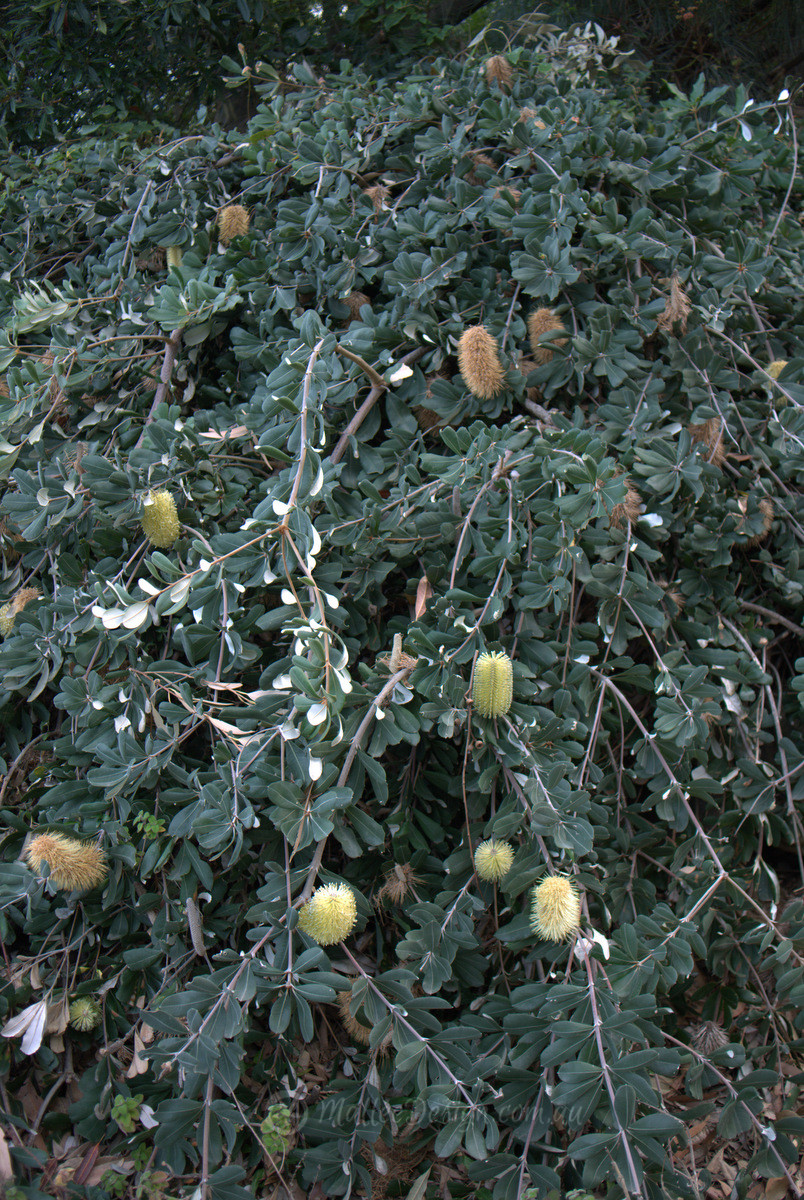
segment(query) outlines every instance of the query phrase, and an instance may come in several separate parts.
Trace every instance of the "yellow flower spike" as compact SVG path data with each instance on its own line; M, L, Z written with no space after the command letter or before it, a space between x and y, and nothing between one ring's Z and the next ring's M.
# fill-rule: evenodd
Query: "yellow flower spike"
M25 858L31 870L38 873L42 862L46 863L49 870L49 877L57 888L67 891L86 891L95 887L105 879L108 869L104 852L95 842L84 842L56 833L44 833L34 837L25 851Z
M472 696L474 706L479 715L487 718L500 716L508 712L512 702L513 680L513 664L509 656L500 650L480 654L475 665Z
M767 370L773 379L777 379L786 365L787 365L788 360L774 360L768 365Z
M546 940L558 942L564 941L575 935L580 929L581 911L580 899L572 881L564 875L551 875L531 890L531 926L535 933Z
M141 519L142 530L153 546L160 548L170 548L179 536L180 527L175 500L169 491L164 490L152 491L148 494Z
M248 231L250 222L250 216L248 211L243 205L228 205L221 209L218 215L218 224L219 240L222 245L227 246L236 237L244 236Z
M499 840L493 838L482 842L476 847L474 860L476 873L481 880L496 882L504 877L510 870L514 859L514 849L507 841Z
M354 892L348 885L341 883L324 885L316 890L308 903L301 908L297 927L321 945L329 945L342 941L352 932L357 920L357 912Z
M14 625L16 615L23 611L30 601L39 597L40 592L37 587L19 589L9 602L0 607L0 633L5 638L10 634Z
M69 1022L76 1029L82 1032L88 1031L96 1027L100 1020L100 1009L95 1000L89 997L81 997L72 1002L69 1007Z
M469 390L480 399L490 399L497 395L504 386L504 371L499 359L497 340L481 324L465 330L460 338L458 346L458 360L460 373Z
M567 342L566 338L556 339L548 344L542 345L540 339L543 334L556 331L564 331L566 327L560 317L551 308L540 308L531 312L526 320L533 357L538 364L542 365L552 360L553 356L552 346L564 346Z

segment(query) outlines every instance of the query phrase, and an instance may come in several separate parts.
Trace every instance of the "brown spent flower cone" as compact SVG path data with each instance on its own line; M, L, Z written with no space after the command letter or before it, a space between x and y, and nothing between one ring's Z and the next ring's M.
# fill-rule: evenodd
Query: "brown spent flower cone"
M494 55L487 60L485 66L485 77L489 87L495 82L501 90L510 91L513 77L513 72L510 62L502 55Z
M420 881L408 863L395 863L386 873L384 882L377 895L377 904L387 898L392 904L401 905L405 899L415 888Z
M501 391L504 385L504 371L499 359L497 341L481 324L466 329L460 339L458 349L458 358L460 374L471 392L482 399L491 399Z
M0 398L9 398L10 394L9 388L5 378L0 378Z
M84 842L56 833L45 833L34 836L25 851L25 858L32 871L39 873L42 861L49 867L49 877L58 888L68 891L86 891L97 886L105 879L108 869L105 854L97 842Z
M719 418L711 418L705 422L690 424L688 428L693 444L702 444L706 449L706 459L720 469L727 458L723 447L722 431L723 425Z
M527 319L527 327L534 360L540 365L550 362L553 357L553 349L549 346L541 346L540 341L541 336L546 333L556 331L564 331L566 327L560 317L551 308L539 308L531 312ZM566 345L568 338L554 340L550 345L561 346Z
M494 189L494 198L501 198L506 200L513 205L514 209L518 207L521 197L521 190L505 185Z
M349 308L350 314L345 323L347 326L360 318L360 309L365 305L371 306L371 301L369 296L362 292L358 291L351 291L347 297L342 302Z
M542 130L546 129L546 126L544 122L536 116L536 112L534 109L527 107L523 107L518 118L518 123L523 123L531 120L536 127Z
M475 152L470 154L472 160L474 165L465 175L466 181L474 186L483 186L485 181L478 175L474 168L480 166L486 166L496 173L497 171L497 165L491 157L482 152Z
M773 502L768 497L763 497L758 502L758 507L762 514L763 518L761 532L747 538L744 544L745 548L757 546L767 537L771 530L775 514ZM745 514L747 508L747 500L740 500L739 505Z
M368 1046L372 1030L370 1026L362 1024L350 1011L351 991L343 990L336 994L337 1001L342 1022L348 1034L353 1040L361 1045ZM392 1033L390 1029L385 1037L377 1048L378 1053L384 1055L389 1049L392 1043Z
M657 319L657 326L666 333L672 334L677 323L680 334L684 335L687 330L687 321L691 308L691 304L679 280L678 274L674 272L671 278L671 292L664 309Z
M378 184L363 190L363 195L367 197L371 202L376 216L385 208L385 202L390 195L390 188L382 184Z
M728 1035L721 1025L713 1021L705 1021L695 1029L692 1039L694 1047L702 1054L707 1057L717 1050L727 1045L729 1040Z
M23 611L29 602L39 596L40 592L37 587L19 589L8 603L4 604L0 609L0 633L4 638L9 635L13 627L16 615Z
M610 516L609 526L621 530L628 525L634 525L640 515L642 500L640 495L629 478L625 478L624 482L627 489L624 501L613 506Z
M539 365L537 362L521 354L517 364L520 373L526 379L534 371L538 369ZM542 394L540 390L536 385L531 387L526 387L526 395L528 399L535 402L540 400Z
M237 204L223 207L218 214L218 220L219 240L222 245L228 246L233 239L244 235L248 232L250 221L250 214L244 206Z

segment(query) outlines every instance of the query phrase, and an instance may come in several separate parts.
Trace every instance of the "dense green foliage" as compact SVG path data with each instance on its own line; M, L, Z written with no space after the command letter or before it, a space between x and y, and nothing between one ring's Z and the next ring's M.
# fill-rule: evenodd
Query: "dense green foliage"
M421 1173L418 1193L505 1198L599 1184L609 1197L693 1197L706 1189L706 1171L686 1149L688 1132L713 1112L712 1135L738 1148L737 1183L781 1174L798 1156L797 1084L779 1066L802 1047L804 924L801 851L804 538L804 238L789 99L765 107L703 84L647 104L638 74L595 37L513 49L511 90L485 78L483 47L395 82L348 66L322 79L297 64L289 82L251 74L261 103L246 136L118 137L5 160L0 249L3 595L13 617L0 650L0 712L6 736L0 926L8 967L0 990L9 1144L23 1194L48 1192L47 1150L67 1132L116 1156L140 1195L262 1196L278 1177L330 1195L367 1194L389 1168ZM83 895L63 890L20 858L30 831L101 840L109 878ZM541 941L529 924L529 890L550 871L572 877L582 900L582 934L567 944ZM357 897L357 926L344 943L321 947L297 927L300 905L323 883L350 885ZM488 400L469 393L455 362L461 332L482 322L497 341L506 385ZM471 712L472 662L486 649L514 660L513 705L497 718ZM551 306L567 328L543 363L519 366L531 310ZM146 499L172 493L182 531L158 550L141 533ZM497 885L474 877L471 850L489 836L512 842L515 863ZM61 1088L73 1073L68 1106L44 1107L33 1146L23 1096ZM218 211L248 205L251 228L221 245ZM62 1004L88 999L70 1028Z

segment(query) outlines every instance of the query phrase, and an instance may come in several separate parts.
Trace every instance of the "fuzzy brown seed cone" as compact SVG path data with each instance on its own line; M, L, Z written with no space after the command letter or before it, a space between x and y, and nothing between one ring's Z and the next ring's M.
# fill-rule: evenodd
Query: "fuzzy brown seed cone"
M482 152L477 152L470 155L474 165L465 175L466 181L474 186L483 186L485 181L478 175L474 168L480 166L484 166L489 168L496 173L497 169L497 165L491 157Z
M379 184L363 190L363 194L371 201L375 214L379 214L382 210L387 199L390 195L390 190L387 186Z
M540 339L543 334L555 331L564 331L566 327L560 317L550 308L539 308L531 312L527 319L527 326L533 357L538 364L542 365L553 360L553 350L551 346L565 346L568 339L557 339L551 342L550 346L544 346L540 345Z
M631 485L630 481L626 481L627 489L624 501L613 506L610 518L610 527L622 529L629 525L635 525L641 511L641 497L637 490Z
M538 370L539 364L535 361L521 354L517 365L519 371L526 380L532 371ZM532 401L537 402L541 399L542 394L540 390L537 386L532 386L525 389L527 398Z
M701 444L705 447L707 460L720 469L727 458L723 449L722 432L722 422L717 418L711 418L705 422L690 424L688 428L693 444Z
M763 519L762 530L761 532L747 539L744 545L747 547L752 547L758 545L766 539L772 527L775 514L773 501L766 497L762 497L758 503L758 507L762 514Z
M221 209L218 215L219 242L227 247L233 239L244 235L249 231L250 217L248 210L240 204L226 206Z
M513 207L517 208L521 199L521 191L516 188L505 186L495 188L494 194L495 198L500 198L505 199L512 203Z
M0 398L9 398L10 394L9 388L4 378L0 378Z
M412 892L420 881L408 863L400 864L396 863L386 873L384 882L377 894L377 904L386 899L396 905L401 905L407 896Z
M337 1001L342 1022L349 1036L356 1042L368 1047L372 1028L361 1023L350 1011L351 991L343 990L336 994ZM392 1035L390 1030L377 1049L380 1054L386 1054L392 1043Z
M488 59L485 65L485 71L486 81L490 87L494 82L503 90L507 91L511 88L513 73L511 65L503 55L495 55Z
M541 130L547 129L545 123L537 117L534 109L527 107L523 107L520 112L518 123L523 123L532 120L534 125Z
M371 305L371 300L365 293L358 291L353 291L344 299L343 303L349 308L350 315L346 323L348 325L353 321L359 319L361 307L365 305Z
M465 330L460 339L458 349L459 370L464 381L471 392L482 399L491 399L501 391L504 385L504 371L499 359L497 341L481 324Z
M86 891L98 885L105 879L108 868L103 850L94 842L83 842L56 833L52 834L44 833L34 837L25 851L25 858L32 871L39 873L43 861L48 865L50 878L59 889L71 891Z
M441 417L431 409L419 406L412 410L420 429L425 432L433 430L441 425Z

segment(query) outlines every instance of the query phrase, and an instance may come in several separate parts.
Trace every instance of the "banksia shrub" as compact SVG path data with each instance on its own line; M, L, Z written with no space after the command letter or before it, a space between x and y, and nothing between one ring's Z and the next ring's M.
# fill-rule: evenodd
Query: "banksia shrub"
M719 418L711 418L705 422L690 424L688 428L693 444L700 444L705 448L707 461L711 462L715 467L721 468L726 459L726 455L723 449L722 433L723 425Z
M50 879L58 888L68 891L87 891L97 886L105 879L108 869L105 854L96 842L84 842L56 833L45 833L34 836L25 851L25 858L32 871L39 873L43 862L47 864Z
M298 926L301 930L321 945L329 945L342 941L354 928L357 918L357 912L354 892L347 884L338 883L325 885L317 889L308 903L300 910Z
M551 308L539 308L531 312L527 319L527 325L530 343L534 360L540 365L548 363L553 357L553 350L548 346L541 346L540 339L543 334L555 331L564 331L566 327L560 317ZM554 340L550 345L563 346L567 343L567 338Z
M141 520L142 531L154 547L169 548L175 543L180 531L180 527L175 500L169 491L168 490L151 491L145 499L145 505Z
M481 324L465 330L460 339L458 347L458 358L460 374L470 391L479 398L490 399L496 396L504 387L504 371L499 359L497 341Z
M502 878L510 871L514 858L514 849L508 842L491 838L482 842L476 848L474 857L475 869L479 879L496 882Z
M481 653L475 665L472 696L474 708L480 716L488 718L501 716L508 712L512 701L513 679L513 665L509 656L503 652L495 651Z
M248 210L242 205L237 204L226 206L219 211L218 218L218 234L220 243L227 247L233 239L244 235L249 231L250 217Z
M535 933L546 940L560 942L568 939L579 931L581 916L580 899L571 880L563 875L550 875L540 884L533 888L531 894L531 926Z
M82 1032L88 1031L96 1027L100 1020L100 1009L96 1001L89 997L81 997L71 1003L69 1007L69 1022L76 1029Z
M16 615L23 611L29 602L39 596L40 592L37 587L19 589L10 602L0 607L0 633L4 638L9 635L13 627Z
M485 66L485 78L490 87L494 82L503 90L510 91L513 75L511 64L503 55L495 55L487 60Z

